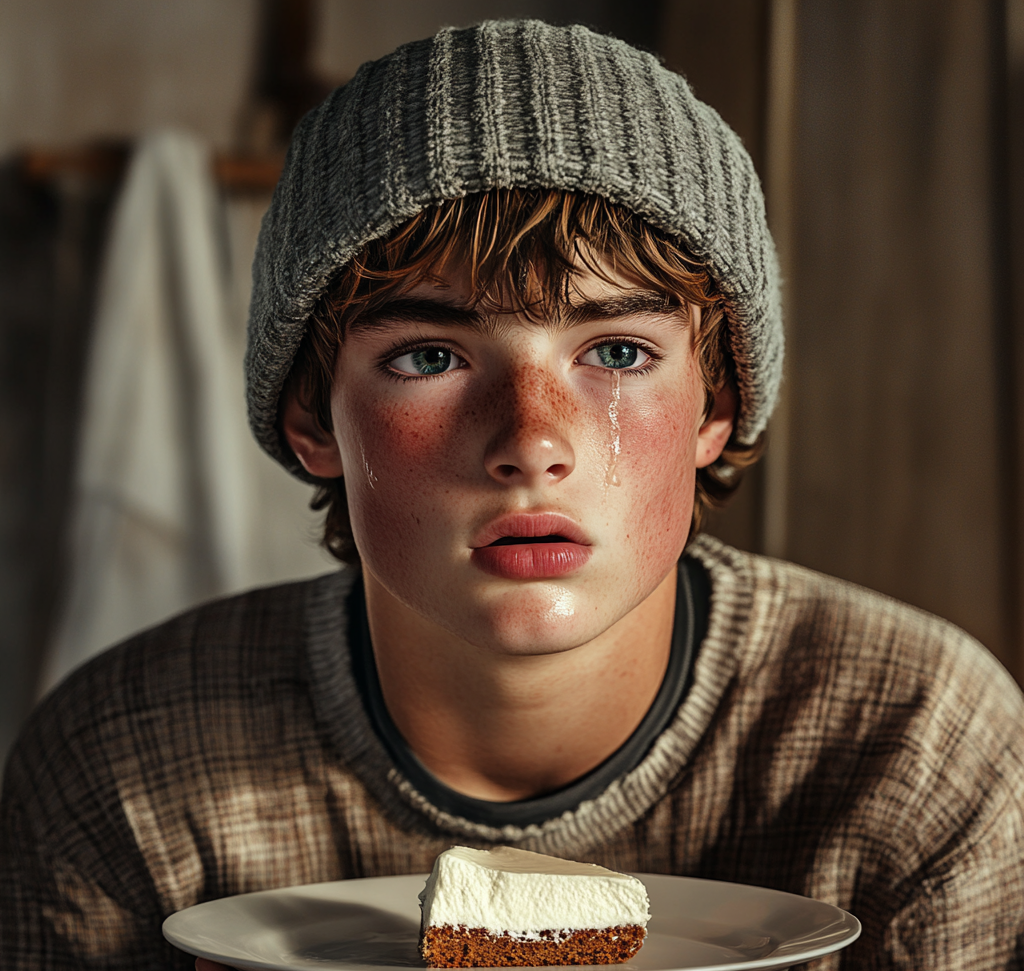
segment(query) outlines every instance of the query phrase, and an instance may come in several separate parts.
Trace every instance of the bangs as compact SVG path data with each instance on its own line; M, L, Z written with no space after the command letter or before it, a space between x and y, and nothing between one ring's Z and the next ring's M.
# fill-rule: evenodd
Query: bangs
M371 242L336 278L322 307L341 341L349 325L364 313L370 313L399 294L425 281L443 287L450 271L457 271L466 283L472 307L491 312L513 312L532 320L551 317L572 300L574 276L586 269L615 286L624 277L667 295L673 304L707 307L720 301L709 275L684 249L631 212L599 196L540 189L501 189L459 198L422 211L384 239Z

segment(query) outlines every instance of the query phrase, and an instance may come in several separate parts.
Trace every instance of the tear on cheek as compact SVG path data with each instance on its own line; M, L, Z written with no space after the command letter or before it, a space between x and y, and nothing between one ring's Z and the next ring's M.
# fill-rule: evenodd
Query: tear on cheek
M622 485L618 473L618 463L622 448L621 437L621 426L619 418L619 411L621 404L621 376L617 370L612 377L612 383L608 407L608 412L610 427L609 458L605 476L605 487Z
M378 478L372 469L366 456L364 447L360 444L360 449L361 461L363 472L371 489L375 489L378 481Z

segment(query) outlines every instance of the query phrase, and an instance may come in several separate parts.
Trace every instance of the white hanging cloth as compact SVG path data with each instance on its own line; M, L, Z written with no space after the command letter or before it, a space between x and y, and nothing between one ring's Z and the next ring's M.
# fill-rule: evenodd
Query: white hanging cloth
M43 692L96 652L197 602L259 583L323 571L328 562L315 546L308 512L309 487L292 479L261 453L249 434L245 413L242 373L242 315L234 297L240 286L232 277L225 208L212 181L210 154L197 139L174 131L144 137L136 150L113 219L99 291L92 349L86 380L68 599L42 675Z

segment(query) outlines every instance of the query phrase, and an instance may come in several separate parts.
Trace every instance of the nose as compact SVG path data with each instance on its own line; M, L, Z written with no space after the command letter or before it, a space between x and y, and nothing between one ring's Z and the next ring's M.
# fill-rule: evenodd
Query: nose
M505 386L496 390L492 403L498 429L489 443L485 456L485 468L493 479L505 485L537 486L555 484L571 474L575 466L575 453L566 432L570 408L568 391L560 386L556 376L541 367L524 367L511 374Z

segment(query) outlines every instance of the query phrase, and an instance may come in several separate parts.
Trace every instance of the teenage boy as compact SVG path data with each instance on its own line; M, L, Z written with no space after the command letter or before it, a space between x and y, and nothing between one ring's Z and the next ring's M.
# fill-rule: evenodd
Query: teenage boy
M992 657L949 624L862 589L694 535L706 505L727 495L752 459L778 390L782 342L774 257L757 179L737 137L656 59L579 27L495 21L407 46L368 66L301 123L260 237L246 367L253 431L275 458L317 484L329 548L350 566L337 574L211 603L134 638L81 669L51 695L27 726L7 768L3 806L0 962L5 969L189 967L191 961L161 941L160 922L177 909L227 894L315 881L423 871L451 843L508 844L631 870L694 875L787 889L847 907L865 924L862 939L821 967L1018 968L1024 927L1022 696Z

